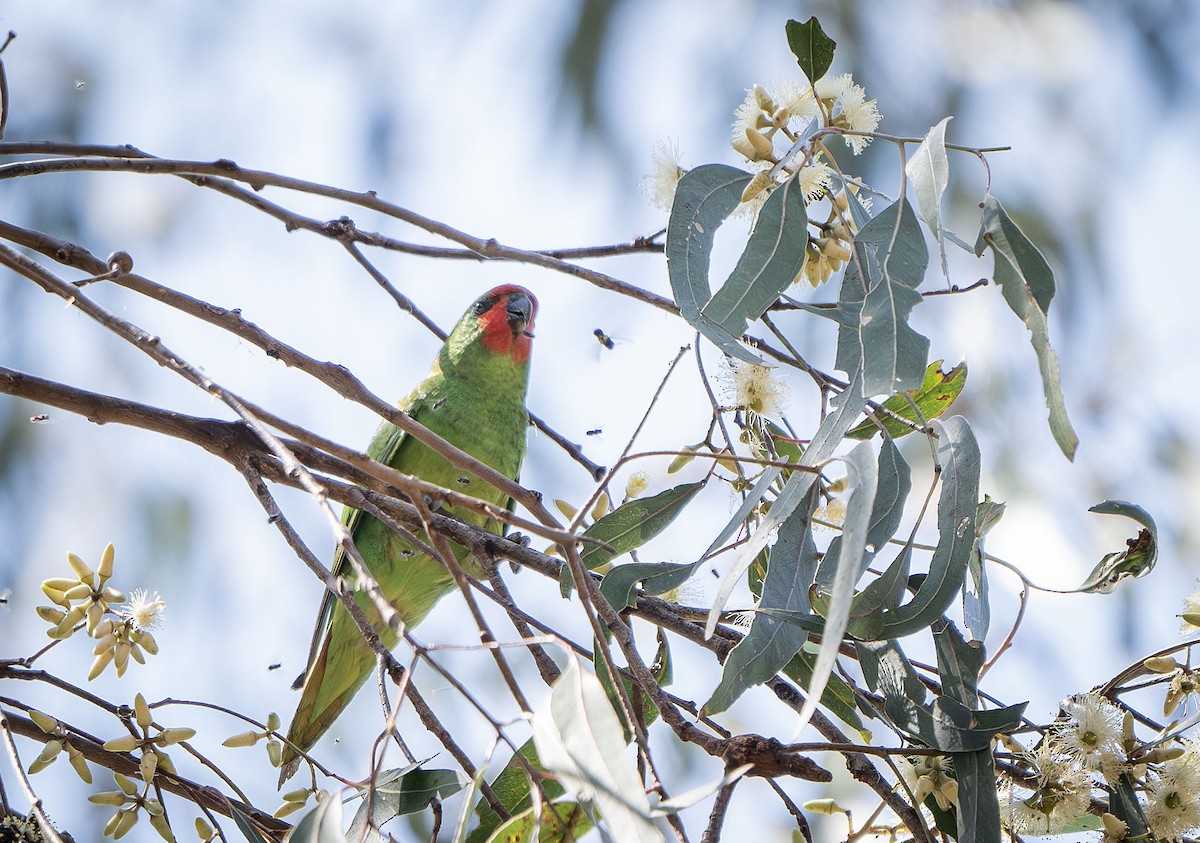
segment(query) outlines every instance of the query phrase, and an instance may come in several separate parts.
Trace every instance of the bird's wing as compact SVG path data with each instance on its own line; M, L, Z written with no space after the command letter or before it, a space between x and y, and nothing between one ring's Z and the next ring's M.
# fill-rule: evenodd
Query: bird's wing
M410 439L402 430L386 422L378 429L367 451L367 455L376 461L386 465L395 465L397 457L403 444ZM336 598L332 592L325 588L321 605L318 612L305 671L297 681L302 682L316 658L325 634L330 624ZM341 520L353 539L364 516L361 510L345 506ZM337 545L331 570L336 578L344 576L351 570L344 547ZM414 394L400 404L402 410L412 416L419 416L424 405L424 396Z

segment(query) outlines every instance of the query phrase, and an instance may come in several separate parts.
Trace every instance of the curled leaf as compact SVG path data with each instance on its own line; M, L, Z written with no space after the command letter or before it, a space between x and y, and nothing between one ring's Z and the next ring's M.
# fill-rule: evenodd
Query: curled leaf
M1089 511L1104 514L1122 515L1131 518L1143 527L1138 534L1127 540L1127 546L1122 550L1109 553L1104 556L1081 586L1076 590L1087 593L1111 593L1120 581L1129 577L1138 578L1148 573L1156 564L1158 552L1157 529L1153 519L1146 510L1135 504L1117 500L1108 500L1091 507Z

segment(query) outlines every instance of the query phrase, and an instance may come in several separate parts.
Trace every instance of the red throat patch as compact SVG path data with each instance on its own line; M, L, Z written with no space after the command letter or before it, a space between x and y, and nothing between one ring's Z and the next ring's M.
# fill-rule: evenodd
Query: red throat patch
M482 343L491 352L511 357L517 364L523 364L528 361L531 352L533 328L537 310L537 300L528 290L516 285L503 285L490 291L484 298L494 300L494 304L478 317L482 327ZM518 326L516 332L509 320L508 307L509 296L520 294L528 298L532 306L528 323Z

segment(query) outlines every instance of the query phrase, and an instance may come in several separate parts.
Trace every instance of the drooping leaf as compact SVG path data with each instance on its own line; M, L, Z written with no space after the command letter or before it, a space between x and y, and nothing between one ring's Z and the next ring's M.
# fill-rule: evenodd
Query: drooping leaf
M342 804L339 798L330 797L319 803L300 820L289 835L289 843L348 843L343 830Z
M944 421L935 421L933 425L938 434L937 460L942 469L938 513L939 542L930 562L929 572L910 601L884 613L881 635L886 638L899 638L928 627L939 619L962 586L975 538L975 519L980 469L980 453L973 434L965 419L956 415Z
M1148 836L1149 827L1138 794L1140 788L1135 787L1133 779L1129 773L1122 773L1113 785L1110 793L1109 810L1119 819L1126 823L1126 838L1138 839Z
M880 405L890 414L879 413L875 415L892 438L898 438L913 432L914 428L892 416L897 416L918 425L939 417L945 413L961 393L967 377L967 367L965 360L946 372L941 367L943 361L939 359L930 363L925 372L921 386L914 390L893 395ZM851 439L868 439L879 432L879 427L869 419L854 427L847 435ZM917 411L912 410L915 403Z
M879 576L870 582L855 596L851 612L852 617L858 619L874 619L874 624L858 623L852 624L851 631L856 637L865 640L877 637L882 631L882 616L885 611L896 608L899 604L909 577L912 550L910 545L905 544L893 561Z
M892 441L883 441L878 457L878 487L867 535L868 550L872 553L878 552L894 535L903 517L905 504L911 489L911 470Z
M949 170L945 141L946 126L951 117L947 116L931 128L906 164L906 173L913 186L919 212L938 242L940 258L944 277L949 277L945 247L945 238L941 222L940 203L948 182Z
M888 208L872 221L894 217L885 239L881 238L877 245L881 275L867 277L867 290L860 315L859 336L862 352L865 395L888 394L921 387L928 358L929 340L910 327L908 320L911 310L923 300L915 288L923 278L928 260L927 250L913 211L905 200ZM889 208L897 208L896 212L888 215Z
M650 497L630 500L593 523L582 535L604 542L614 550L593 544L586 544L580 558L589 569L595 569L622 555L638 548L663 531L704 485L702 481L677 486Z
M855 234L851 259L844 274L838 305L845 313L859 312L859 323L839 328L835 366L849 373L862 364L864 372L864 394L873 395L918 388L922 383L928 355L928 339L914 331L907 323L908 313L921 299L914 291L923 279L928 262L928 254L915 213L904 199L886 207Z
M815 16L803 23L790 19L786 25L786 33L790 49L796 57L800 68L810 82L814 84L825 75L832 63L837 43L824 32Z
M994 258L993 275L1011 309L1024 323L1031 334L1031 341L1038 359L1049 416L1049 426L1059 448L1072 461L1079 441L1069 420L1062 391L1057 357L1049 341L1046 315L1055 290L1054 275L1043 255L1008 216L998 201L989 194L985 200L980 233L975 246L976 254L981 255L985 248L991 247Z
M736 561L723 579L706 624L706 636L711 636L719 619L720 612L742 576L777 528L781 526L800 504L815 481L816 475L812 471L794 470L756 530L743 545ZM838 397L835 409L825 417L800 459L798 467L813 468L831 457L865 404L859 372L855 374L848 386Z
M749 173L724 165L710 164L697 167L684 174L678 183L668 224L665 247L668 273L673 295L684 319L727 354L748 362L762 365L763 361L738 342L737 338L703 314L701 310L711 297L709 278L710 259L716 231L739 203L743 192L751 177Z
M702 313L736 337L744 332L749 321L759 318L791 284L802 268L808 236L805 197L797 179L792 178L773 190L760 211L744 251L727 281L702 308Z
M534 714L532 721L534 740L541 761L546 770L556 775L579 799L595 803L611 835L617 840L659 843L663 838L649 817L649 805L640 778L627 752L622 726L598 679L582 670L578 660L573 657L552 687L547 703Z
M932 626L939 675L943 693L972 709L978 708L978 695L977 686L979 673L986 659L986 653L981 642L967 642L954 624L945 618Z
M957 821L957 839L964 842L981 843L1001 843L1002 838L1000 808L995 773L995 762L990 747L974 752L953 754L952 761L958 786L958 799L955 812Z
M857 709L857 700L853 689L835 672L830 674L828 683L821 697L821 704L844 723L857 731L864 741L869 740L869 732L865 729ZM783 667L783 672L803 687L811 686L816 656L803 648Z
M418 768L409 770L398 776L383 774L373 789L373 794L364 797L351 823L347 836L351 840L364 839L369 829L378 828L395 817L424 810L433 799L445 799L469 785L470 779L455 770L426 770Z
M849 613L856 583L862 572L865 549L878 483L878 466L868 444L862 443L849 453L845 459L852 490L848 500L836 576L831 584L829 608L811 682L806 688L807 698L800 711L798 729L807 724L821 697L832 673L849 620Z
M965 624L973 639L981 641L985 639L990 623L990 609L986 568L983 563L984 543L987 532L1000 520L1005 510L1005 503L991 500L986 494L984 500L977 505L975 529L976 539L968 564L968 577L964 583L963 592L963 611Z
M747 689L770 679L796 655L807 638L804 630L764 613L755 613L748 633L730 652L724 663L720 682L704 706L705 713L713 714L725 711ZM819 557L812 535L809 513L811 493L807 502L801 504L780 529L777 540L770 553L767 571L758 605L760 609L781 609L798 612L809 612L808 588L814 577Z
M1128 578L1139 578L1150 572L1156 563L1158 552L1157 528L1153 519L1145 509L1135 504L1117 500L1108 500L1089 508L1091 512L1120 515L1131 518L1143 527L1136 536L1128 540L1126 548L1105 555L1078 590L1083 592L1110 594L1121 580Z

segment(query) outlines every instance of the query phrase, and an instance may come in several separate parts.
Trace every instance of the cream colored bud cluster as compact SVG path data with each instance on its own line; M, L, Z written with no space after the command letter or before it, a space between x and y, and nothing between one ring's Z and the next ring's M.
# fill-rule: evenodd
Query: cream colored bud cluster
M808 202L814 202L823 197L833 183L834 175L826 160L824 146L811 143L806 153L783 160L801 137L800 131L817 119L823 128L870 133L876 129L880 118L874 100L867 100L863 88L855 84L849 74L821 79L813 87L786 80L767 87L755 85L737 109L732 129L731 147L758 170L742 194L742 203L755 213L772 189L792 178L796 178ZM853 134L844 137L856 156L869 144L869 135Z
M119 773L114 773L114 778L119 790L97 793L89 797L89 802L118 808L105 825L103 831L104 836L119 839L126 834L136 825L140 812L144 811L149 818L150 824L164 840L174 843L175 837L168 823L163 806L158 799L149 795L149 785L143 790L136 781Z
M307 804L310 797L314 797L318 804L324 802L329 796L329 792L321 789L300 788L284 794L282 803L275 811L273 815L277 818L281 819L301 809Z
M1141 809L1154 839L1169 840L1200 832L1200 742L1196 738L1144 745L1135 734L1133 712L1119 708L1095 692L1071 696L1060 705L1064 715L1047 729L1041 741L1029 751L1010 738L1001 737L1001 743L1013 753L1016 765L1028 774L1020 784L1008 779L1002 787L1001 800L1005 825L1014 834L1051 835L1065 832L1089 811L1092 797L1109 788L1111 783L1124 775L1142 797ZM1124 840L1125 829L1117 817L1104 818L1105 840Z
M266 741L266 751L270 762L273 767L279 767L281 763L283 746L278 734L281 724L280 716L274 712L269 712L266 722L266 731L251 730L239 733L230 737L223 742L223 746L233 748L253 746L262 741Z
M127 602L126 594L107 584L113 574L114 546L110 543L105 549L95 571L74 553L67 553L74 576L48 579L42 583L42 591L54 605L37 607L37 614L52 627L46 632L52 639L63 640L70 637L80 628L85 628L89 636L96 640L94 651L95 658L88 675L89 680L96 679L110 663L115 665L117 676L123 676L130 659L145 664L145 653L158 654L158 644L149 630L160 622L166 604L156 595L137 588ZM123 611L113 607L125 603Z
M829 217L820 227L821 235L810 238L806 247L804 262L793 283L805 281L815 288L825 282L851 260L851 249L856 228L848 211L849 202L844 191L838 191L831 199Z
M1173 658L1165 656L1146 658L1143 662L1146 669L1154 673L1166 675L1170 677L1164 697L1163 715L1169 717L1190 697L1200 692L1200 678L1195 670L1183 665Z
M51 736L37 758L28 766L29 774L35 774L47 768L65 751L71 766L82 781L88 784L93 782L92 774L80 749L72 743L70 732L56 718L37 710L31 709L27 712L30 719L45 733Z
M158 770L174 775L174 766L164 748L192 739L197 732L191 728L159 728L154 726L148 705L141 694L136 694L133 711L133 722L142 735L130 734L106 742L103 748L115 752L140 752L139 768L142 779L148 785L152 782ZM158 729L153 735L152 729Z

